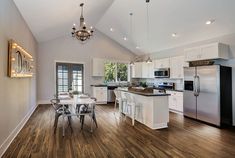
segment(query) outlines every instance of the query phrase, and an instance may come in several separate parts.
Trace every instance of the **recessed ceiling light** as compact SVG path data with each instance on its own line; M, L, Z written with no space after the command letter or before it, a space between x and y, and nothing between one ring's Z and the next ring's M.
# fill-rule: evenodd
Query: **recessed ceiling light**
M110 28L110 31L113 32L114 31L113 28Z
M127 37L122 38L126 41L127 41Z
M136 49L140 49L140 47L138 46L136 46Z
M172 33L172 37L176 37L178 35L176 33Z
M206 25L209 25L214 23L216 21L214 20L208 20L207 22L206 20Z

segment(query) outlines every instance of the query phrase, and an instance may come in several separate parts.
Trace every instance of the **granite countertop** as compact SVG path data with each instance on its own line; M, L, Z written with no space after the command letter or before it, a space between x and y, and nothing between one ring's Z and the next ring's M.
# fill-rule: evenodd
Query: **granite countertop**
M156 93L146 92L135 91L124 89L118 89L121 91L127 92L140 95L149 97L158 96L168 96L171 94L162 93L158 93L154 94Z
M171 91L180 92L184 92L184 90L176 90L170 89L166 89L166 91Z
M95 84L97 85L92 85L90 86L97 87L107 87L109 85L103 84Z

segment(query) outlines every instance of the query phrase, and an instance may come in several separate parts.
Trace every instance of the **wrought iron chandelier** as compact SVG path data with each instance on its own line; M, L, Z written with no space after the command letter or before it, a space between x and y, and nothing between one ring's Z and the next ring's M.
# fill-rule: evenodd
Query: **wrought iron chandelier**
M84 42L92 36L94 31L92 27L89 28L91 29L87 29L86 25L85 24L85 20L83 16L83 9L84 3L81 3L80 5L81 9L80 24L79 28L77 31L75 24L73 25L72 32L72 37L76 38L81 41Z

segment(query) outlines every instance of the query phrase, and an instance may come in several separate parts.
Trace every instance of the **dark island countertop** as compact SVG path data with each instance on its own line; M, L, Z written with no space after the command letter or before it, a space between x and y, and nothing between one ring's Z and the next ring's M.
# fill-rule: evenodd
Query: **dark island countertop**
M119 89L120 91L127 92L135 94L144 96L148 97L161 96L170 96L170 94L164 93L158 93L146 92L136 91L123 89Z

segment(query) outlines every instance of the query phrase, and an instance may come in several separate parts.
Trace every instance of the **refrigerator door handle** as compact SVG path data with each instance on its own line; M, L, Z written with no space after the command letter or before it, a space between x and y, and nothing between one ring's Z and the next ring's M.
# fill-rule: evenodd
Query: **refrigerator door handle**
M201 77L197 76L197 94L199 97L200 89L200 78Z
M194 79L193 84L194 82L193 86L194 96L197 96L197 89L196 76L194 76Z

